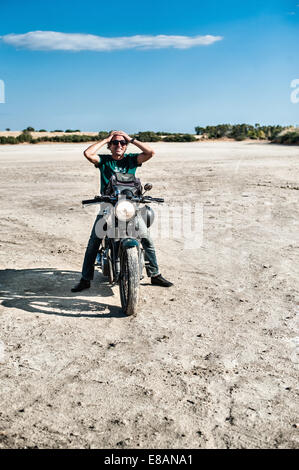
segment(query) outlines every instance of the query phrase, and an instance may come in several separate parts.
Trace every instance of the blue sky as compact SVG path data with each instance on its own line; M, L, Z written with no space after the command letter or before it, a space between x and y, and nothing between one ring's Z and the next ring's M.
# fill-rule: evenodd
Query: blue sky
M271 0L243 2L233 0L208 2L199 0L173 1L152 1L104 2L97 0L73 1L0 0L0 78L5 84L5 103L0 103L0 128L21 129L29 125L50 130L72 128L88 131L122 129L130 133L140 130L193 132L196 125L204 126L221 123L299 124L299 105L291 102L291 81L299 77L299 0ZM64 34L52 36L49 31Z

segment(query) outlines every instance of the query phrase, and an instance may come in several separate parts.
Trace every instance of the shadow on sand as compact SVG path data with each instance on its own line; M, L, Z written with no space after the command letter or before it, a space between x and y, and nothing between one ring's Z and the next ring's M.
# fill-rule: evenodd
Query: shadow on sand
M72 293L70 289L80 279L80 273L75 271L65 271L49 268L37 268L20 270L14 269L0 270L0 299L3 306L9 308L15 308L29 312L68 317L109 318L109 317L128 318L122 312L121 307L93 301L89 300L89 297L109 297L114 295L113 291L105 279L100 273L96 272L94 280L91 288L79 293Z

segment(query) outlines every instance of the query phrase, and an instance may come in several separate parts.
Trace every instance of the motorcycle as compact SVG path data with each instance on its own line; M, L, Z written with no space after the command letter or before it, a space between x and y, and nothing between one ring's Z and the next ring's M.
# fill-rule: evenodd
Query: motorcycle
M110 194L96 196L92 199L82 201L82 205L97 204L102 204L101 212L102 216L100 223L103 236L102 246L100 250L101 267L103 275L108 278L109 282L112 286L119 284L122 311L128 316L137 314L140 281L143 277L143 269L147 269L148 263L145 259L143 249L140 242L141 238L138 232L140 216L144 221L148 229L153 222L154 218L154 212L148 204L153 203L164 203L164 198L154 198L144 194L153 188L148 182L144 187L144 193L135 181L140 181L132 175L118 173L114 177L117 181L116 185L110 184Z

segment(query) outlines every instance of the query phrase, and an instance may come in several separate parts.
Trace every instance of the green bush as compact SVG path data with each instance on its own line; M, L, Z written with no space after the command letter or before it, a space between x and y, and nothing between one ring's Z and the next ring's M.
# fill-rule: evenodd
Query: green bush
M295 139L296 141L296 136L299 136L299 126L298 128L292 127L294 126L290 126L286 129L285 129L276 135L275 136L272 140L273 143L284 143L290 140Z
M259 130L257 133L257 135L258 139L265 140L266 138L266 134L263 130Z
M98 136L94 138L97 138L98 140L102 140L108 137L109 135L110 134L106 131L99 131L98 134Z
M236 135L235 138L236 141L242 141L246 139L247 138L245 134L239 134L241 135Z
M295 144L295 145L299 145L299 128L296 132L296 130L291 130L287 132L285 132L275 137L272 141L274 143L290 145Z
M161 137L154 132L150 131L142 131L144 132L139 132L136 134L134 134L134 137L141 142L157 142L162 140Z
M16 139L19 143L32 142L32 136L30 132L26 130L22 132Z
M9 136L11 137L7 137L1 136L0 139L0 144L17 144L18 142L15 137Z
M171 135L174 133L168 132L158 131L160 132L156 132L156 135L162 136L166 136Z
M163 138L163 141L166 142L193 142L197 140L192 134L172 134L174 135L169 135Z

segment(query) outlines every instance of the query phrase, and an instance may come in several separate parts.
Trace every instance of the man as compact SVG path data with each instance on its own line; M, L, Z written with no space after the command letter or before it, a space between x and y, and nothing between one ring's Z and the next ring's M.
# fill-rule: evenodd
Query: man
M115 172L130 173L135 175L136 168L153 157L154 151L147 145L134 138L133 139L126 133L122 131L113 131L107 138L88 147L84 152L84 156L93 164L100 169L101 175L101 194L104 193L110 178ZM94 265L98 251L102 241L96 234L96 224L102 215L98 215L94 224L86 250L82 270L82 276L78 284L72 288L72 292L78 292L90 287L90 282L93 278L94 274ZM141 221L141 242L145 252L145 258L149 262L148 269L148 273L151 278L151 284L165 287L169 287L173 284L162 276L159 271L154 245L152 240L147 230L145 223ZM125 154L128 143L133 143L143 152L138 154ZM98 155L97 152L106 143L111 152L111 155Z

